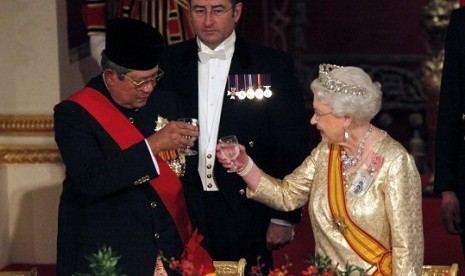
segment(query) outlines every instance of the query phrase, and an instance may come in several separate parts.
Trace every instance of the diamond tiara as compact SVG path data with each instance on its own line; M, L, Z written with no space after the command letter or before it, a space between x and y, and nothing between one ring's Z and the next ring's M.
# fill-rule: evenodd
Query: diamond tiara
M319 81L324 88L330 92L334 93L343 94L349 94L357 96L362 96L366 93L366 89L362 87L355 85L351 85L339 80L332 78L329 74L332 70L344 67L336 65L329 64L320 64L319 67L319 78L318 76Z

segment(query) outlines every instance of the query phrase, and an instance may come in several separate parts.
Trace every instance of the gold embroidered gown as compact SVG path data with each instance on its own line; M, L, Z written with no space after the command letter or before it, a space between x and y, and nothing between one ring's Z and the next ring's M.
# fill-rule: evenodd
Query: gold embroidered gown
M361 228L375 238L387 248L392 248L392 275L404 276L409 275L421 275L424 251L421 191L420 177L413 159L399 143L386 134L372 148L373 152L383 157L384 161L377 175L363 196L357 196L347 189L355 177L356 172L347 176L345 197L347 209L353 221ZM308 200L310 218L316 245L316 253L330 257L334 265L339 264L339 268L344 268L346 263L366 268L372 267L356 254L351 248L342 234L334 225L329 206L327 193L329 188L327 183L329 147L327 143L321 142L304 161L299 167L281 181L264 173L255 193L247 190L247 196L279 210L292 210L303 206Z

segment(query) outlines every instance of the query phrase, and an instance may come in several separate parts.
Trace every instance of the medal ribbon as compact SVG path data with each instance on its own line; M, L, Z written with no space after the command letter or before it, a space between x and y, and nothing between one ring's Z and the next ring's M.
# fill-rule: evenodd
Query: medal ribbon
M351 219L347 209L345 198L345 192L343 180L342 169L340 159L340 150L339 145L333 144L330 149L328 171L328 194L329 206L336 226L341 232L355 253L368 263L375 264L377 268L373 275L381 275L386 276L392 274L391 270L392 260L392 252L386 248L378 241L368 233L362 229Z
M160 197L176 225L177 230L185 247L183 258L191 262L196 270L203 274L210 273L214 271L213 263L211 258L204 248L200 244L203 238L196 230L192 233L192 226L188 215L181 182L164 160L157 156L156 157L160 170L160 174L157 178L150 180L150 184ZM71 96L68 100L73 101L79 104L91 114L120 147L123 150L143 140L145 138L110 101L101 93L94 89L87 87Z

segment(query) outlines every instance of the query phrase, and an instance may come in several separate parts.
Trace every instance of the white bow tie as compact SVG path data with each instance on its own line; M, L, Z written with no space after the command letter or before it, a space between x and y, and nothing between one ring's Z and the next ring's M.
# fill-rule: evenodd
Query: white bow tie
M218 51L207 52L209 53L203 52L198 52L198 55L201 62L204 63L210 60L211 59L220 59L225 60L226 58L226 54L224 50L216 50Z

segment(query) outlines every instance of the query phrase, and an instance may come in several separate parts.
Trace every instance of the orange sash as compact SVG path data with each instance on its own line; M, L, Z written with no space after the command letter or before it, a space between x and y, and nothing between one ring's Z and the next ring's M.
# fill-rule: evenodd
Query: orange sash
M377 268L373 275L381 275L386 276L392 274L391 270L392 262L392 252L386 248L378 241L368 233L362 229L351 219L346 207L345 194L340 157L340 150L339 145L331 145L329 158L328 173L328 195L329 205L333 218L334 225L341 231L348 243L357 255L370 264L375 264Z
M178 232L185 247L182 258L192 263L195 269L203 274L210 273L214 271L213 263L211 258L204 248L200 244L203 238L203 236L192 230L190 219L188 215L181 182L165 161L156 155L157 162L160 170L160 174L157 178L150 180L150 184L160 197L174 221ZM76 102L89 112L123 150L143 140L143 136L111 102L103 94L92 88L87 87L72 95L68 100Z

